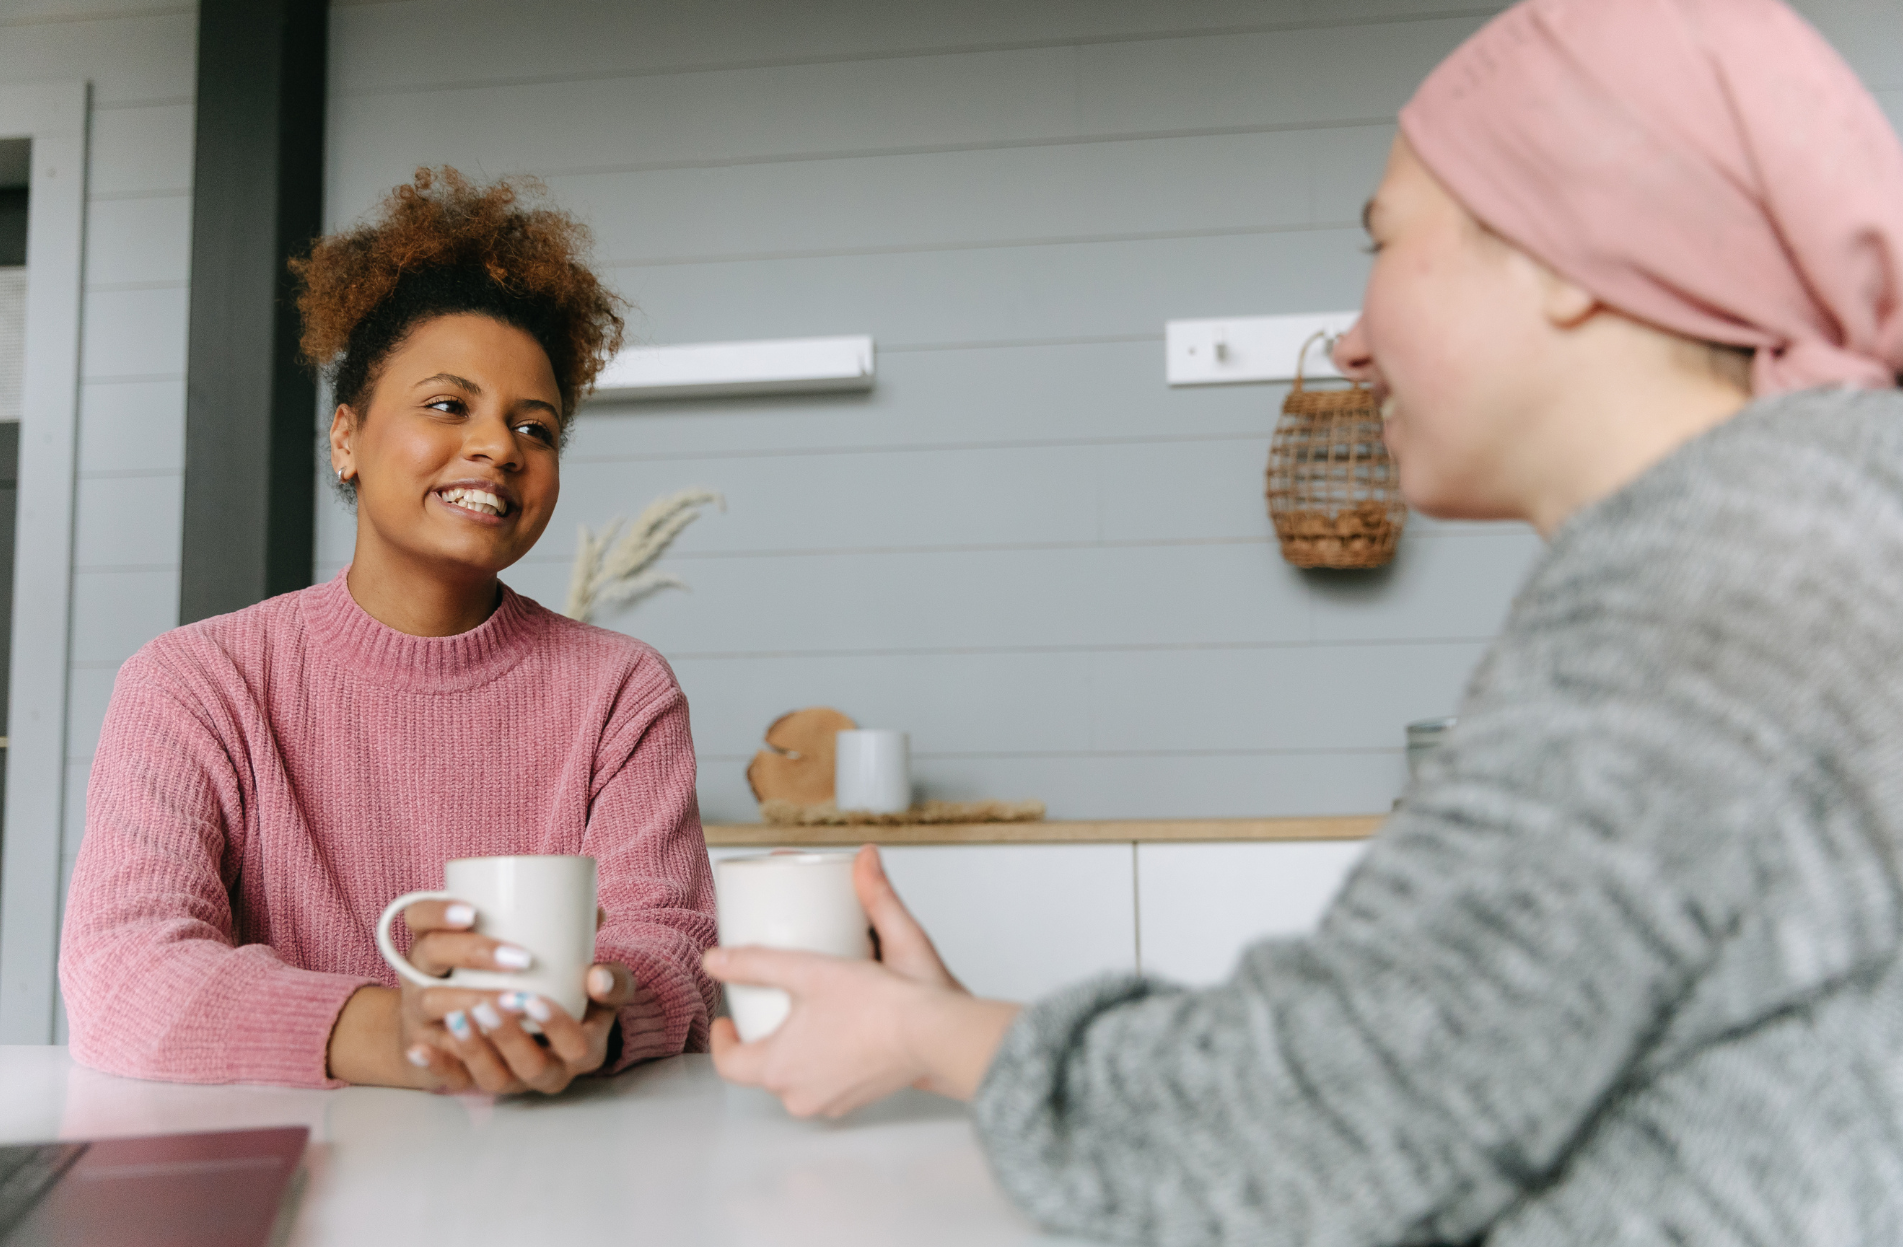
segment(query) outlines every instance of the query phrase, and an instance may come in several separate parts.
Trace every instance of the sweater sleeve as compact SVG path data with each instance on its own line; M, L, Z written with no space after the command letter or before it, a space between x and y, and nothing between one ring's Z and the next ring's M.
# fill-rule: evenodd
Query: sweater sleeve
M235 856L229 853L233 828L243 826L243 786L231 756L207 720L152 671L146 659L135 658L121 670L102 729L88 790L87 827L68 892L59 971L75 1060L106 1072L135 1077L197 1083L259 1082L311 1087L341 1086L327 1073L327 1047L337 1017L349 995L372 980L293 968L265 945L235 946L230 890L236 880Z
M635 998L620 1012L621 1050L611 1074L643 1060L705 1050L718 987L701 968L701 956L715 941L714 892L695 791L696 773L686 700L659 656L648 658L665 675L660 687L624 691L625 706L618 705L602 746L609 764L598 778L582 850L598 859L600 902L607 915L597 937L597 960L628 965L636 984Z
M1557 1179L1571 1150L1622 1095L1682 1054L1736 1035L1878 965L1892 923L1881 846L1831 770L1832 719L1868 678L1829 657L1768 661L1808 626L1848 647L1859 582L1848 574L1803 592L1742 573L1732 575L1662 550L1641 559L1551 569L1481 669L1454 730L1312 936L1256 944L1225 983L1196 991L1127 977L1086 984L1030 1007L1009 1032L975 1100L975 1117L1000 1184L1048 1227L1156 1244L1363 1245L1474 1241L1521 1196Z

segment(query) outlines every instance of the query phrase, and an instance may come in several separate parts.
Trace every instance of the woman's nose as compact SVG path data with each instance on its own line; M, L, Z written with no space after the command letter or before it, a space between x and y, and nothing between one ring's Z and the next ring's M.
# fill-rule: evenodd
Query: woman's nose
M507 468L515 465L518 458L518 446L506 419L479 419L471 421L465 436L463 451L464 457L473 460L485 460L499 467Z
M1336 368L1345 376L1355 381L1370 382L1375 378L1374 359L1368 345L1362 319L1357 319L1350 329L1336 340L1331 350L1331 358Z

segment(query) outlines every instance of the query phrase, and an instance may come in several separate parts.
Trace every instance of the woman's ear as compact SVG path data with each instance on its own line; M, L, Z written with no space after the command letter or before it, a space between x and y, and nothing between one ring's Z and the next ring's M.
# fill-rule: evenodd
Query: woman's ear
M358 423L354 412L347 406L341 404L335 409L329 435L331 465L340 481L354 478L357 470L354 460L354 436Z
M1574 329L1588 319L1603 306L1590 292L1542 263L1541 268L1541 310L1550 324L1559 329Z

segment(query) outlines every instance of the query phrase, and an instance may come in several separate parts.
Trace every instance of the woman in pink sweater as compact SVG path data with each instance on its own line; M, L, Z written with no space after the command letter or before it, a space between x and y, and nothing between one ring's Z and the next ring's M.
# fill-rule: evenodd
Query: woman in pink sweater
M645 644L555 615L497 580L539 539L558 500L560 448L578 401L622 339L616 302L581 261L586 234L563 214L517 207L510 186L472 187L452 172L420 171L366 228L319 241L299 271L306 356L327 369L338 404L330 434L331 467L359 513L354 563L333 581L170 632L147 645L120 670L91 775L86 833L67 904L60 970L76 1059L112 1073L181 1081L561 1091L575 1076L705 1046L715 989L698 962L714 939L712 887L698 814L687 706L668 665ZM376 952L372 923L391 897L438 886L450 858L535 853L595 856L603 911L585 1018L573 1019L540 997L400 985ZM412 960L425 969L522 967L527 954L473 933L469 906L428 902L408 909ZM540 1021L545 1046L518 1025L524 1013Z

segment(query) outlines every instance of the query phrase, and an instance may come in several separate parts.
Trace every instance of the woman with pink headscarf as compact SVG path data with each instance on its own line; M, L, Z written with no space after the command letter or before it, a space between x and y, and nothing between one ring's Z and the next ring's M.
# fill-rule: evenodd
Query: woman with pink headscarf
M1167 1244L1766 1244L1817 1247L1903 1243L1903 393L1903 150L1871 98L1822 39L1778 0L1528 0L1498 17L1436 70L1411 102L1366 222L1377 251L1360 322L1336 355L1381 395L1408 502L1432 516L1528 520L1550 544L1467 692L1456 732L1430 760L1313 936L1256 944L1225 983L1198 991L1128 976L1094 981L1022 1009L962 992L865 849L857 881L885 950L882 965L755 949L714 950L706 961L716 978L788 989L794 1009L778 1033L745 1045L721 1022L712 1041L723 1074L774 1089L794 1112L836 1114L910 1083L968 1099L999 1180L1040 1222L1076 1232Z

